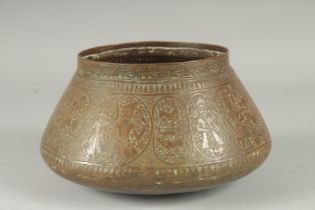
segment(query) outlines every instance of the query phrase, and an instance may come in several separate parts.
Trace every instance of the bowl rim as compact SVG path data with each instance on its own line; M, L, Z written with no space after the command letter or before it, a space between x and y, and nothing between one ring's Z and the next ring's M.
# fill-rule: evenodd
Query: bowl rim
M171 65L186 64L190 64L198 62L204 62L212 60L220 59L221 58L228 57L229 52L228 48L220 45L203 43L197 42L173 41L141 41L137 42L128 42L120 43L105 45L98 46L86 49L79 52L77 56L80 63L81 62L88 63L96 65L115 65L122 66L126 65L130 66L131 65L139 66L162 65ZM142 48L145 47L166 47L174 48L179 47L194 48L202 50L202 49L206 50L217 51L221 53L215 56L209 56L204 58L200 58L186 61L156 62L152 63L123 63L103 61L95 60L88 58L89 55L96 54L106 51L113 50L132 48Z

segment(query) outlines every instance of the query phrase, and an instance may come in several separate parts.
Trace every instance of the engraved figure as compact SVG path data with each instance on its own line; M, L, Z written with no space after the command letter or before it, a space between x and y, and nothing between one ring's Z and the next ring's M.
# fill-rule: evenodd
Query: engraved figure
M226 157L228 148L232 148L232 147L229 135L228 125L225 124L220 114L216 108L214 102L210 101L210 96L203 94L199 93L192 96L189 101L187 107L189 113L190 123L192 133L195 144L199 152L212 160L219 159ZM229 154L232 155L231 151Z
M83 151L83 153L79 155L79 159L83 161L88 161L97 163L101 163L111 165L113 162L111 154L115 151L114 149L114 145L111 140L111 136L112 122L118 118L118 105L112 96L103 96L101 97L97 97L97 100L93 104L92 108L88 116L87 123L86 131L83 139L80 139L81 145L75 145L75 146L83 148L78 151Z

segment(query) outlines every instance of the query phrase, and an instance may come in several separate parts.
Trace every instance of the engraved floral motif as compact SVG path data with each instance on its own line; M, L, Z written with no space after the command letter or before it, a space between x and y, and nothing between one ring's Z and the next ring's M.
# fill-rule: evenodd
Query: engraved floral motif
M178 99L171 97L165 97L158 100L155 105L153 111L153 115L155 124L154 129L154 149L156 154L159 159L167 163L173 164L176 163L180 163L186 160L190 155L192 151L192 143L187 120L187 115L183 103Z

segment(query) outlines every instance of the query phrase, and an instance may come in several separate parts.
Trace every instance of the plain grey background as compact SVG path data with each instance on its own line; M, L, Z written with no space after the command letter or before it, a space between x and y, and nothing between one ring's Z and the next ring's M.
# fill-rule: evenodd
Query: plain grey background
M289 210L298 209L315 210L315 143L314 139L315 99L315 0L277 1L196 1L170 1L139 1L6 1L0 0L0 168L0 209L42 209L176 209L284 209ZM143 40L193 41L224 45L230 49L231 63L266 120L273 140L272 152L266 162L257 170L243 179L212 190L191 194L151 197L121 195L102 192L69 182L57 176L46 167L40 157L39 149L40 139L47 122L57 102L76 69L76 55L82 49L105 44Z

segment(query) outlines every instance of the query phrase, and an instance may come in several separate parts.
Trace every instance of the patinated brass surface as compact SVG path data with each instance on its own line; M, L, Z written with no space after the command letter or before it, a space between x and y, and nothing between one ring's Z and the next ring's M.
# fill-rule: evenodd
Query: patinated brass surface
M270 150L270 137L264 122L257 109L229 64L227 48L215 45L175 42L140 42L98 47L82 51L78 57L78 67L71 82L57 106L50 120L43 137L41 147L42 156L49 167L60 175L75 182L116 192L140 194L164 194L202 190L244 176L256 168L264 161Z

